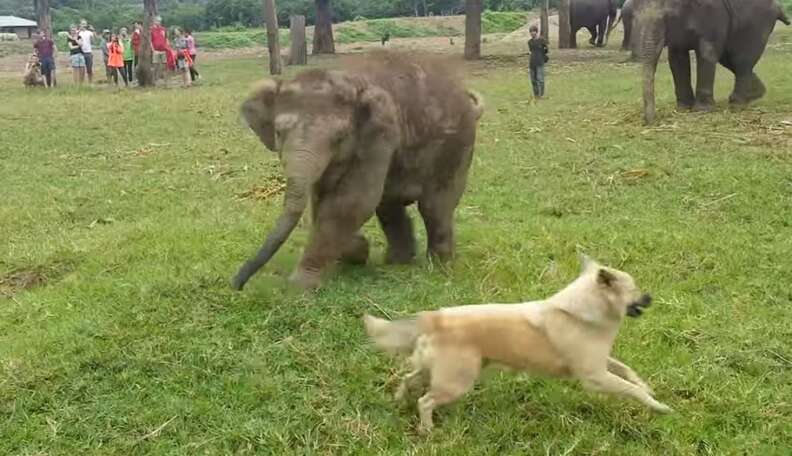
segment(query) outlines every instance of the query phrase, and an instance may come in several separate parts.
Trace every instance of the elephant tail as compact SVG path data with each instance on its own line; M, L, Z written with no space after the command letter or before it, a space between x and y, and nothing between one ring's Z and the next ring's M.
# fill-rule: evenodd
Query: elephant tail
M481 94L473 90L467 89L467 94L470 98L472 102L474 111L475 112L476 120L479 120L483 114L485 106L484 100Z

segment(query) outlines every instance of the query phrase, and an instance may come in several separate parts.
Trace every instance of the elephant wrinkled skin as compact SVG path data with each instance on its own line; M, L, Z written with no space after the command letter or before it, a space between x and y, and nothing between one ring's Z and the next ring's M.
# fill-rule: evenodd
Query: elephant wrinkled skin
M244 264L232 282L235 289L241 289L250 277L271 258L292 232L310 200L312 222L309 240L291 280L303 288L319 287L322 271L337 259L360 264L368 260L368 243L359 230L375 213L387 239L386 263L407 263L414 259L416 248L412 224L405 207L416 201L427 232L428 252L442 260L452 258L454 251L453 220L455 210L464 190L473 152L478 121L483 112L483 101L478 95L465 89L446 65L439 61L387 52L379 52L347 62L343 70L307 70L290 81L264 80L243 104L242 113L249 126L269 149L279 154L287 181L283 211L257 255Z

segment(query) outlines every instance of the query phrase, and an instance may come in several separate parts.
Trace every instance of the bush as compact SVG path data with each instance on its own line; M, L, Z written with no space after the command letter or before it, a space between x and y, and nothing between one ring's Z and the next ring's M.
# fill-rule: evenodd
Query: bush
M13 33L0 33L0 41L19 41L19 38L17 34Z
M524 13L508 12L503 12L485 11L482 15L482 33L510 33L526 25L526 17Z

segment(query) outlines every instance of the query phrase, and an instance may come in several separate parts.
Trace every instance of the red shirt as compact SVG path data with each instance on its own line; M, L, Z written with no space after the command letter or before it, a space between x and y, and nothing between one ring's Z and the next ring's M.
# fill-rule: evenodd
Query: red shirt
M141 33L137 30L135 30L132 35L131 40L131 44L135 55L139 54L139 51L141 39Z
M151 40L152 48L156 51L163 52L167 50L168 45L167 47L166 29L160 25L155 25L151 27Z
M33 46L37 52L39 59L49 58L53 58L54 44L52 40L47 38L41 38Z

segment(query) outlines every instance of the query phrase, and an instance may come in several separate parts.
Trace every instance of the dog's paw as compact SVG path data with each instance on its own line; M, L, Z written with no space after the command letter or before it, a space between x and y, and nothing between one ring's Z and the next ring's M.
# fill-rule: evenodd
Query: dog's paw
M662 414L669 414L673 412L673 409L665 404L658 402L657 402L653 405L652 409L656 412Z

